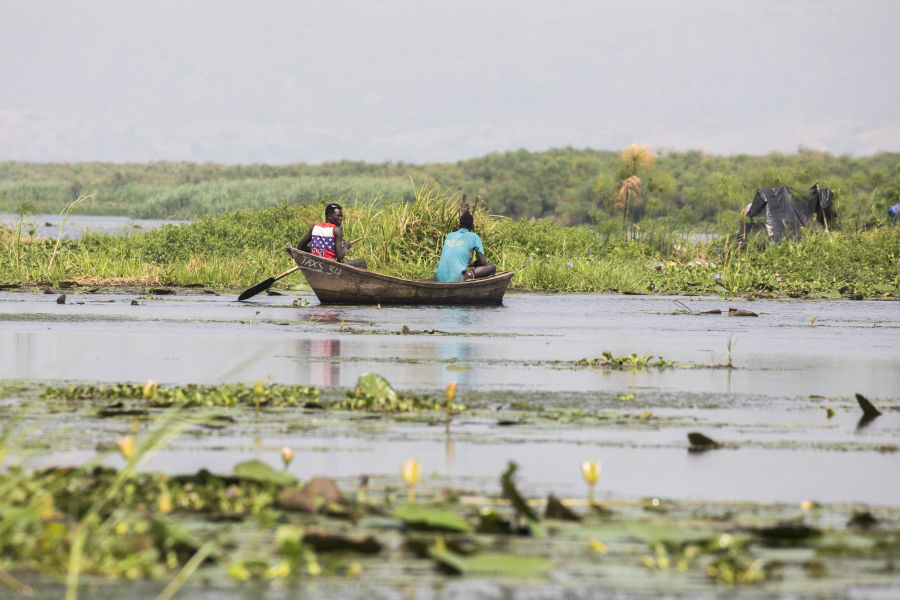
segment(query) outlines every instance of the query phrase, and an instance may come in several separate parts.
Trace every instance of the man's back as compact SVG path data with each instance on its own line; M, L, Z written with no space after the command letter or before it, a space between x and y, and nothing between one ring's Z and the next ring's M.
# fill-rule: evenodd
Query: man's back
M469 265L474 250L484 254L484 250L479 235L464 228L462 228L447 235L443 246L441 255L435 275L435 280L439 282L454 282L463 280L463 273Z

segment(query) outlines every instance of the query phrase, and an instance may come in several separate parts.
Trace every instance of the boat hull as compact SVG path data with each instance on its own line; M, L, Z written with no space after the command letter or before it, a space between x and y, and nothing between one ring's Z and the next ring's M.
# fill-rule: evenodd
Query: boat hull
M513 275L511 271L499 272L492 277L461 282L441 283L430 280L411 280L381 274L316 256L290 247L289 252L304 275L320 302L325 304L474 305L499 305Z

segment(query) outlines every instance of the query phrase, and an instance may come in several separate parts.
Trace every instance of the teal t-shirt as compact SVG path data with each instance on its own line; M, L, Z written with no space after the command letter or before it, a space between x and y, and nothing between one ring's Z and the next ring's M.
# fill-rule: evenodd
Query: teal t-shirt
M447 235L444 243L434 279L439 282L458 282L464 279L463 274L472 258L473 249L483 254L484 250L479 236L465 228L460 229Z

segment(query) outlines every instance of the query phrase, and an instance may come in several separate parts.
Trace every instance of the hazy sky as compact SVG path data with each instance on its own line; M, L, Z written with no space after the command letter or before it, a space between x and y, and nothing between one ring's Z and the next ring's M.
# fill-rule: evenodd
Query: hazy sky
M658 0L654 1L560 0L326 0L322 1L226 0L0 0L0 160L55 161L116 161L183 160L234 163L318 162L341 159L414 162L453 161L521 147L534 151L563 146L620 150L633 141L671 150L699 149L714 154L793 152L801 147L863 156L881 150L900 151L900 2L893 0Z

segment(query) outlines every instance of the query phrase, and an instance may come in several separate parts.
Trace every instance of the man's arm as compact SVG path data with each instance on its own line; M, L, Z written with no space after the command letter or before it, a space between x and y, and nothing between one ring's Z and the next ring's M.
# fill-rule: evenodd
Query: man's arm
M486 260L485 254L482 253L475 250L475 260L473 260L470 266L474 267L475 266L483 266L488 264Z
M336 225L334 229L335 247L335 257L337 261L342 261L346 253L352 245L351 241L344 244L342 227Z
M311 226L308 232L307 232L297 245L297 248L304 251L309 252L308 246L311 241L313 228Z

